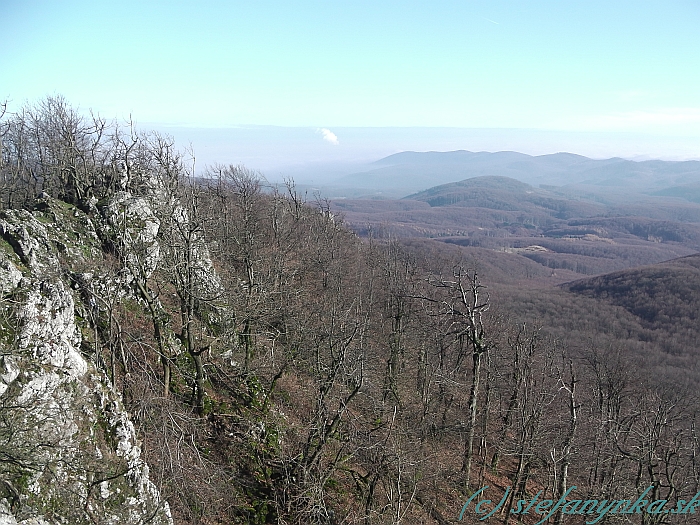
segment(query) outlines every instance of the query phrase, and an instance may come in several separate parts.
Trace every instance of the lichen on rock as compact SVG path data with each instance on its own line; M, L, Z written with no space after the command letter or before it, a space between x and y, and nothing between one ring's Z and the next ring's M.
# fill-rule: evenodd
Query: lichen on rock
M80 294L71 288L70 272L64 266L84 265L95 255L98 239L91 221L83 212L44 198L43 211L9 210L0 214L0 234L13 251L0 250L0 331L0 410L4 414L0 426L0 525L85 524L172 524L169 508L150 479L148 467L142 458L134 427L104 372L80 352L82 336L76 322L76 311L83 307Z
M106 206L101 210L106 222L106 227L115 239L118 239L123 255L128 259L126 263L144 268L144 273L146 277L150 276L157 266L160 258L160 245L157 238L160 226L160 221L152 210L148 201L143 197L133 195L126 191L119 191L111 198Z

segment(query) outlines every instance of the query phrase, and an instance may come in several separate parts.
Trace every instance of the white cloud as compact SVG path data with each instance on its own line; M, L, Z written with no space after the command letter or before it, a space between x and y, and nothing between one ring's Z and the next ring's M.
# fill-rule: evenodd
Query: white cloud
M316 131L323 135L323 140L324 140L334 145L339 145L339 141L338 138L333 132L326 128L321 128Z

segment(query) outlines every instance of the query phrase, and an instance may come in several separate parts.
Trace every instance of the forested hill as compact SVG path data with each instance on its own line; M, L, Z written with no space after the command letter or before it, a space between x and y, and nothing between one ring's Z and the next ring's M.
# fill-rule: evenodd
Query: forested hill
M415 200L428 203L432 207L457 206L526 213L541 220L547 217L565 218L576 217L587 217L601 214L604 208L601 204L570 199L547 190L537 188L508 177L494 176L482 176L433 187L418 193L407 196L406 200Z
M139 133L93 115L87 120L60 98L52 97L0 119L0 475L0 523L143 524L444 524L457 522L460 510L479 487L490 486L487 499L504 502L502 516L534 525L540 516L517 516L521 500L560 498L574 485L578 499L635 500L650 486L650 499L667 500L670 508L691 500L700 488L696 421L700 414L700 400L682 385L664 380L634 354L637 342L650 354L663 354L654 340L616 342L622 328L627 338L637 337L622 307L556 287L537 293L517 282L499 283L482 273L478 254L488 252L493 269L513 273L503 260L518 254L437 241L358 236L322 200L308 203L292 184L282 190L269 187L260 175L240 166L212 166L204 177L194 178L191 158L174 148L172 139L155 133ZM595 515L560 515L564 523L590 521ZM483 523L471 505L461 523ZM695 524L695 514L680 515L675 523ZM578 336L604 334L608 344ZM520 266L529 280L533 259Z
M699 327L700 315L700 255L696 254L653 265L616 272L564 285L571 292L620 306L634 315L645 328L663 333L659 340L665 350L673 353L698 355L700 351Z
M656 263L694 253L700 250L700 205L672 197L646 196L615 203L615 196L600 198L590 193L572 195L561 189L535 187L508 177L484 176L437 186L398 200L333 200L332 208L343 215L350 226L362 235L377 234L385 236L435 238L447 243L508 253L513 266L522 266L527 258L541 267L532 266L533 274L573 273L566 278L572 280L576 275L596 275L632 267Z

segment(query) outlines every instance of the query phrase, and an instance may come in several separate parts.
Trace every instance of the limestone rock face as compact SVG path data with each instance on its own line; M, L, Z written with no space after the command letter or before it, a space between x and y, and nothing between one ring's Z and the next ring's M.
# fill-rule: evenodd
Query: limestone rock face
M10 255L12 255L17 261L16 256L11 250L11 246L5 242L4 245L8 251L3 250L0 244L0 294L5 294L10 292L17 287L22 278L22 274L13 263Z
M107 227L111 228L113 236L118 239L122 245L122 250L130 260L128 262L133 266L143 268L147 278L155 270L160 259L160 245L157 238L160 226L160 221L146 198L139 196L135 196L126 191L118 191L110 200L107 206L102 210L107 223Z
M75 314L85 309L77 290L70 284L70 267L88 264L98 251L95 247L97 236L89 218L77 209L46 201L44 211L5 211L0 216L0 409L0 525L107 524L172 524L169 508L150 479L148 467L143 460L133 425L105 374L81 350L82 335ZM154 241L157 222L140 234Z
M27 267L33 270L39 271L49 268L58 268L58 261L50 244L48 229L34 216L26 210L9 210L0 215L0 234L14 249L16 253Z

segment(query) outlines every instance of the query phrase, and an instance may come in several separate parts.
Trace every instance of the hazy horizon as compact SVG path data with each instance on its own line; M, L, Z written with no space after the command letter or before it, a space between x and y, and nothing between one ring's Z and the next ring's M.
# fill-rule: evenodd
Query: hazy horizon
M333 129L334 143L324 139L323 133L318 127L246 126L213 128L172 126L144 123L137 126L144 130L155 130L172 136L180 148L193 146L198 173L213 164L242 164L249 168L263 172L268 179L278 179L288 176L306 176L323 177L324 168L330 180L334 174L347 173L390 155L406 151L515 151L535 156L566 152L597 159L617 157L637 161L657 159L671 161L700 160L694 149L697 143L694 139L681 137L662 137L638 133L573 132L549 130L482 128L394 127L339 127Z
M699 5L691 2L642 3L625 0L613 3L596 0L580 5L544 0L515 4L509 1L381 2L222 2L185 3L125 1L114 3L69 0L58 3L27 1L3 5L4 37L0 43L0 101L8 100L12 112L47 95L62 94L70 104L109 118L133 118L147 126L170 130L180 145L192 142L201 162L238 162L266 171L310 164L364 162L403 150L513 150L535 155L563 151L594 157L685 159L700 157L700 70L697 66Z

